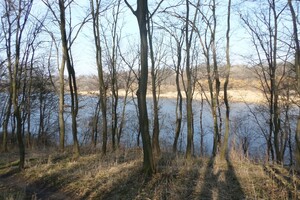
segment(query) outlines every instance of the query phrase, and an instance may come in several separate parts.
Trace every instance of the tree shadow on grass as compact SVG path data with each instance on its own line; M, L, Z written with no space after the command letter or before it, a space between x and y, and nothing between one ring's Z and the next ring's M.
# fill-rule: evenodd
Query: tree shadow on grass
M227 167L219 163L218 164L218 171L214 170L215 164L215 159L213 158L212 157L208 163L204 176L204 182L202 186L200 194L198 199L206 200L215 199L233 199L231 200L237 199L237 200L241 199L245 199L245 195L240 183L237 177L233 166L229 159L226 160L226 163ZM222 161L217 161L220 162Z
M176 156L170 153L163 153L157 162L157 173L151 177L147 177L142 173L141 163L137 166L127 171L122 176L125 177L117 180L116 181L114 176L105 183L101 180L88 191L83 198L100 199L170 199L175 200L188 199L192 196L194 189L197 184L197 179L199 176L199 167L202 165L200 160L184 164L185 160L183 159L179 161L176 160ZM120 173L124 173L123 169ZM106 187L106 190L103 188Z
M62 168L53 173L44 175L40 178L34 181L27 184L25 189L26 199L77 199L75 195L74 194L62 192L61 190L69 184L76 180L77 178L72 171L74 171L78 168L80 164L74 164L74 166L70 167Z
M135 199L136 196L141 192L144 185L145 184L146 184L147 180L141 170L137 170L137 171L133 170L130 174L120 180L116 181L112 180L111 179L112 183L105 191L103 187L102 186L101 190L97 190L104 184L102 181L97 184L95 184L93 188L88 192L85 195L82 199L90 198L93 199L103 199L107 200L124 199Z
M118 166L124 164L128 162L134 162L133 158L129 157L122 158L123 154L107 157L100 157L96 154L82 156L78 160L74 160L68 155L60 156L62 155L52 157L49 163L43 163L42 166L46 165L45 173L38 171L38 173L42 173L41 176L34 181L28 184L25 190L26 192L26 197L29 198L33 196L38 199L83 199L88 198L90 194L98 190L97 180L93 180L98 173L105 169L109 169L109 166ZM118 163L116 163L112 157L118 157ZM108 181L104 177L102 183ZM49 169L53 173L46 173ZM95 188L91 192L89 188ZM55 167L60 166L62 167ZM81 196L86 195L83 197Z
M111 173L111 169L107 172L107 176L102 177L95 177L94 182L90 186L85 192L81 199L132 199L138 192L141 186L142 178L142 172L139 166L135 164L131 165L133 166L119 165L115 166Z
M146 190L152 195L148 195L147 198L152 199L173 199L171 200L191 199L197 183L199 175L199 170L202 165L202 160L194 159L187 161L183 155L177 155L173 153L164 153L161 158L158 162L158 172L146 186Z
M214 165L214 157L210 159L206 167L206 170L204 176L204 182L202 186L202 189L200 193L199 199L206 199L208 200L213 199L213 193L216 186L217 188L218 184L218 174L215 175L213 171Z
M3 172L0 176L0 179L6 179L20 172L19 168L17 167L16 167L9 169L9 170L4 173Z
M227 168L228 168L225 174L225 179L224 188L227 192L228 191L227 195L229 198L230 199L245 199L246 197L241 185L239 181L235 172L235 170L230 160L231 159L226 159L227 163Z
M98 183L93 186L84 196L83 199L87 198L98 199L155 199L155 192L158 188L156 187L161 184L161 182L164 178L159 172L150 177L144 174L142 168L142 163L138 163L138 165L136 165L131 168L121 169L119 175L112 175L109 180L98 180ZM159 166L167 164L165 163L160 163L165 161L169 162L164 159L158 160Z

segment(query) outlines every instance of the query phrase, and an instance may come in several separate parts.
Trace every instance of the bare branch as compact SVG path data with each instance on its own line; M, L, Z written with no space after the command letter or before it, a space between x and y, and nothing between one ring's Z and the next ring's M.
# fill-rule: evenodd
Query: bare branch
M154 10L150 15L148 20L151 19L158 9L163 2L165 0L161 0L157 6Z
M136 16L136 10L135 12L131 5L126 1L128 0L124 0L125 3L134 15Z

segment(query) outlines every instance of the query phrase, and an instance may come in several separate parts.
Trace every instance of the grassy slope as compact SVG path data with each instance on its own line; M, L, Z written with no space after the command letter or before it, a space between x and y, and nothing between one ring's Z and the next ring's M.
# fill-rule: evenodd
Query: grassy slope
M231 161L222 161L219 159L211 160L204 158L194 158L191 162L187 163L181 155L176 155L169 153L165 153L158 159L157 163L158 173L149 179L145 178L141 172L142 160L142 153L140 149L132 149L128 150L121 150L117 153L112 153L105 157L100 157L100 154L94 153L86 153L77 160L73 160L69 153L61 154L33 153L28 154L26 158L30 158L26 163L27 168L24 172L18 173L15 168L14 156L7 154L1 154L0 163L0 199L29 199L33 198L44 199L170 199L174 200L178 199L288 199L288 192L285 188L280 186L270 178L264 171L263 166L259 165L243 160L231 159Z

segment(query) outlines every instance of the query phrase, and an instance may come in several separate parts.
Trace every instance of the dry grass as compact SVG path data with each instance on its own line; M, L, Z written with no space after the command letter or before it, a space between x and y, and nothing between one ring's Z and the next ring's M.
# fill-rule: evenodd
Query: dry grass
M24 172L7 174L6 172L15 168L8 165L6 171L0 171L0 199L20 199L24 198L31 199L137 199L235 199L288 199L288 193L284 187L282 187L275 182L265 173L262 165L255 164L249 161L234 158L229 161L219 159L218 157L213 160L206 158L195 158L187 162L182 155L177 155L170 153L163 153L157 161L157 173L150 178L145 177L142 172L142 153L141 149L124 149L114 153L110 153L104 157L97 153L88 153L75 160L73 159L71 154L67 153L61 154L53 154L38 156L38 154L29 154L30 159L26 162L27 168ZM6 158L1 158L1 166Z

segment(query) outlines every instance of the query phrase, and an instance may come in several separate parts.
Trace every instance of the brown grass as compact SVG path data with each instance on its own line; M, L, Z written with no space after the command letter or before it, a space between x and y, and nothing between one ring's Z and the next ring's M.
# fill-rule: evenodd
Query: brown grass
M184 160L184 156L166 152L161 155L157 162L157 173L150 178L145 177L142 172L142 153L141 149L122 149L116 152L103 156L99 153L86 153L75 161L70 153L58 154L46 154L29 153L26 164L27 168L24 172L13 172L14 166L4 166L3 162L6 158L2 155L0 161L2 169L0 172L0 199L115 199L214 199L289 199L288 192L286 189L275 182L266 174L262 165L256 164L244 159L233 158L228 161L217 158L213 159L203 158L195 158L189 161Z

